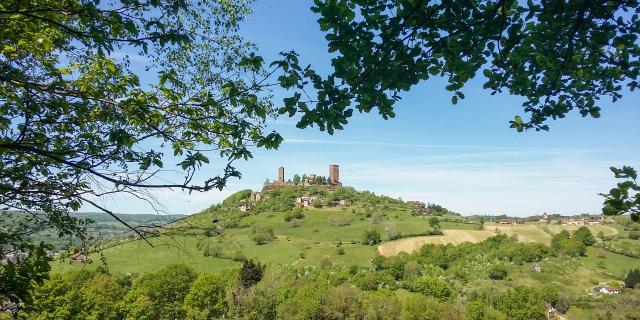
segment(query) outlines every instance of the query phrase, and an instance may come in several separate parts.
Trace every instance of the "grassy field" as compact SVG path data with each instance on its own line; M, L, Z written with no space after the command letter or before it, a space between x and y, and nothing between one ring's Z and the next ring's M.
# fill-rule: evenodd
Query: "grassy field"
M426 243L439 244L448 244L450 243L456 245L465 242L471 242L476 243L495 235L494 232L486 230L443 230L444 235L436 236L427 236L407 238L388 242L378 246L378 253L384 256L390 256L399 254L401 252L412 252L417 250Z
M327 260L334 264L356 265L364 265L377 255L376 247L360 244L365 229L377 229L385 240L387 236L385 228L404 233L418 233L428 230L428 224L424 217L413 216L408 211L393 207L379 216L379 221L375 222L361 214L353 214L352 208L308 209L304 212L305 216L297 227L283 220L283 213L263 213L244 217L238 227L225 230L225 240L212 240L224 247L224 253L230 255L239 252L245 257L267 263L306 265L319 265L322 260ZM153 248L143 241L135 241L102 250L101 254L105 257L109 267L114 272L125 272L138 273L158 270L170 263L186 263L198 271L216 271L236 268L240 263L229 259L207 257L195 246L199 235L175 236L165 235L151 240ZM256 245L250 238L250 230L255 225L272 227L277 239L264 245ZM94 253L89 256L95 262L87 265L76 262L71 263L67 261L53 264L53 271L58 272L97 267L100 263L100 254ZM446 222L441 223L442 228L471 229L474 225ZM204 225L215 217L204 214L194 217L195 225ZM338 254L338 242L345 253Z
M152 246L143 241L136 241L115 246L90 255L92 264L61 262L53 263L53 271L66 271L97 267L103 255L112 273L139 273L158 270L171 263L184 263L199 271L219 271L237 268L239 263L229 258L240 255L268 264L315 265L326 263L349 265L365 265L379 253L386 256L417 250L425 243L452 244L481 241L496 234L496 231L510 235L517 235L519 241L549 243L552 235L563 229L574 230L576 226L553 226L533 224L510 226L487 224L484 231L474 230L477 225L440 221L444 235L401 239L384 243L378 247L361 244L364 230L374 229L381 233L383 241L388 239L387 232L402 233L421 233L430 229L425 217L412 215L406 207L390 206L380 213L370 216L365 215L359 206L341 208L305 209L303 219L296 225L283 220L283 213L261 213L243 217L237 227L225 229L224 239L214 238L207 240L221 248L223 258L207 257L196 247L202 228L212 225L213 213L200 214L175 225L174 228L190 228L191 235L165 228L163 236L150 239ZM253 226L265 226L273 229L276 239L263 245L257 245L250 238L250 231ZM616 229L606 226L589 226L594 234L600 231L608 235L617 233ZM181 235L169 236L176 233Z

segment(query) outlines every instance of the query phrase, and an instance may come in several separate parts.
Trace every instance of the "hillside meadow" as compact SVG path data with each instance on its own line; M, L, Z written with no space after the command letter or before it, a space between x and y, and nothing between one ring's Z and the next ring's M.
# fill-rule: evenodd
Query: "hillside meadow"
M271 191L269 199L253 203L251 211L241 212L238 207L247 201L250 191L236 193L220 204L164 227L146 241L127 238L102 243L89 254L90 263L73 262L68 259L53 263L56 285L61 285L59 277L72 279L93 277L103 283L105 270L116 281L126 280L124 300L110 309L116 314L134 314L140 299L154 296L154 290L170 290L158 279L188 275L189 279L209 279L207 283L194 282L189 289L183 284L184 303L174 300L167 311L174 317L191 319L194 305L191 297L204 285L214 286L219 294L217 302L226 307L215 312L233 318L260 319L333 319L333 310L339 309L341 314L351 314L357 319L412 319L545 319L544 303L549 303L559 310L557 319L621 319L634 314L634 301L640 301L638 290L625 290L624 295L608 297L595 293L594 288L607 284L619 287L631 269L640 267L640 259L634 257L633 247L638 240L627 239L629 226L615 225L590 226L585 228L594 240L578 238L579 226L549 225L536 222L514 225L479 223L435 205L427 216L401 201L343 187L332 193L321 189L285 189ZM322 203L304 208L294 206L295 198L303 194L315 194ZM250 290L241 286L246 276L264 278ZM339 197L350 200L347 206L330 206L326 204ZM469 318L466 314L481 311L483 317ZM145 293L149 280L158 288ZM92 286L96 279L83 283L83 291ZM214 284L219 275L225 284ZM621 317L608 316L613 312L619 312ZM166 278L167 285L176 281ZM607 239L594 238L598 234ZM49 317L43 312L39 318Z

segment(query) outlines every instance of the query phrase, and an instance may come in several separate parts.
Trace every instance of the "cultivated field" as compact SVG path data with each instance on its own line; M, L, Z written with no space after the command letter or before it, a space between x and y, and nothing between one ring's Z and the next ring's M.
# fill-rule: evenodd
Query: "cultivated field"
M504 234L517 236L518 240L525 243L536 242L548 244L554 234L558 233L562 230L567 230L571 232L580 227L578 226L528 224L513 226L509 225L487 224L484 231L472 230L444 230L444 235L440 236L426 236L409 238L388 242L383 244L378 247L378 251L381 255L388 256L395 255L401 252L413 252L419 249L423 245L428 243L439 244L459 244L465 242L479 242L497 234L499 232ZM609 235L618 234L617 230L608 226L587 226L595 236L599 231Z
M417 250L422 246L429 243L438 244L452 244L456 245L465 242L472 242L474 243L482 241L494 235L494 232L486 230L481 231L475 230L443 230L444 235L438 236L425 236L402 239L388 242L378 246L378 252L384 256L390 256L395 255L401 252L412 252Z

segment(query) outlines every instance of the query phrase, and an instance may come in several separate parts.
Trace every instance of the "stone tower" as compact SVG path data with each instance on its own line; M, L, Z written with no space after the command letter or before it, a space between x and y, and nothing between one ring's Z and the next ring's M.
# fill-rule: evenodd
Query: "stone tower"
M331 164L329 167L329 178L332 184L338 184L340 183L339 176L339 165Z
M284 184L285 180L284 175L284 167L280 167L278 170L278 183Z

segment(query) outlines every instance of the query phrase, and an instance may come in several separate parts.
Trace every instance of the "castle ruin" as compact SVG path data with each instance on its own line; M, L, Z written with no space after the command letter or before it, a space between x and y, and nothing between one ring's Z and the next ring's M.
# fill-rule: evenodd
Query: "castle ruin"
M266 182L263 187L263 190L268 189L272 189L277 187L288 186L299 186L304 187L314 185L319 186L334 187L342 185L340 181L339 174L339 165L335 164L329 164L329 176L326 182L327 183L319 184L316 181L316 174L311 174L309 175L299 183L293 183L290 179L288 183L285 179L285 167L278 167L278 176L276 181L270 182Z
M330 164L332 165L329 165L329 177L330 183L340 184L339 183L339 165L334 164Z

